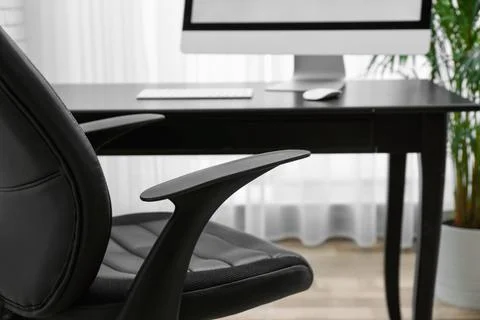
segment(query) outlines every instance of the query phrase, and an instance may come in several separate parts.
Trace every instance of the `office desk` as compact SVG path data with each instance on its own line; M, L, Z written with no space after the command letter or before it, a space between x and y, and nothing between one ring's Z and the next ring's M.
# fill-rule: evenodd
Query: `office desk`
M420 153L422 169L421 222L415 280L413 309L414 319L423 320L431 319L441 224L447 137L447 116L449 112L475 110L480 110L480 107L427 81L409 80L405 81L348 81L344 94L340 99L327 102L305 102L299 93L281 92L264 92L265 84L243 84L255 88L255 97L251 100L173 100L136 101L135 97L143 88L168 87L202 87L202 85L145 85L123 84L101 85L56 85L56 89L79 122L124 114L148 112L160 113L166 115L166 120L154 126L141 129L116 141L103 150L103 155L141 154L150 155L173 154L231 154L254 153L289 148L304 148L316 153L389 153L389 179L387 233L385 256L385 279L387 304L391 320L401 319L399 301L399 269L400 241L403 205L406 154L410 152ZM239 84L212 84L205 87L232 86L238 88Z

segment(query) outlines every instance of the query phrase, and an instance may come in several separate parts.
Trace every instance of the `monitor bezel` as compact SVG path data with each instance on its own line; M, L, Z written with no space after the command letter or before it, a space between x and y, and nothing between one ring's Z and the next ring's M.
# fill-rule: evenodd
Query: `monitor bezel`
M185 4L183 26L183 31L255 31L278 30L369 30L413 30L430 29L431 23L431 18L432 0L422 0L421 20L417 21L381 21L359 22L333 22L321 23L317 22L279 23L192 23L192 16L193 0L185 0Z

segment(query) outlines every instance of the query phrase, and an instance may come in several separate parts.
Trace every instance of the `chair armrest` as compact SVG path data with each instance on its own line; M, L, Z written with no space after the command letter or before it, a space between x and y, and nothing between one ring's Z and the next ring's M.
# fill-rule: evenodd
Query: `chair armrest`
M240 177L256 172L262 172L273 168L279 165L308 157L311 154L307 151L297 150L286 150L257 155L222 164L188 174L171 180L155 186L146 190L140 196L143 201L149 202L162 200L177 197L187 193L193 192L199 189L208 187L214 184L217 184L227 180L235 180L235 178Z
M243 186L279 165L307 157L311 154L307 151L295 150L288 150L262 154L234 161L192 173L155 186L142 193L141 198L146 201L155 201L169 199L175 204L175 210L141 267L130 290L129 296L116 320L152 319L178 319L179 315L184 283L190 260L197 241L206 224L219 206L235 192Z
M81 127L95 150L97 151L110 142L132 131L133 130L164 119L164 115L154 114L135 114L133 115L119 116L80 124Z

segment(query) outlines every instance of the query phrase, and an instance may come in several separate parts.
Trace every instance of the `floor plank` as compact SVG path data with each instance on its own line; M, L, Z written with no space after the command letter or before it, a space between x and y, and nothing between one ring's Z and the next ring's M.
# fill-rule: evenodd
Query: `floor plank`
M324 245L313 248L303 247L297 240L280 241L280 245L303 255L310 263L314 269L315 277L314 283L310 290L264 306L231 317L223 318L225 320L290 320L294 319L309 320L384 320L388 319L385 304L383 282L383 246L379 245L370 249L361 249L349 241L339 240L331 241ZM411 319L411 305L415 257L413 251L409 250L403 252L401 266L401 285L402 313L405 320ZM464 310L449 306L437 301L435 305L434 320L480 320L480 311Z

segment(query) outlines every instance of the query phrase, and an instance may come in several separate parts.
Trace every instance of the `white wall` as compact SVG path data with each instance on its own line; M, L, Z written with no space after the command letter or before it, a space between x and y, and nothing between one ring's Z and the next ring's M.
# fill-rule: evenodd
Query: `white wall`
M26 42L24 24L24 0L0 0L0 24L13 39L24 49Z

